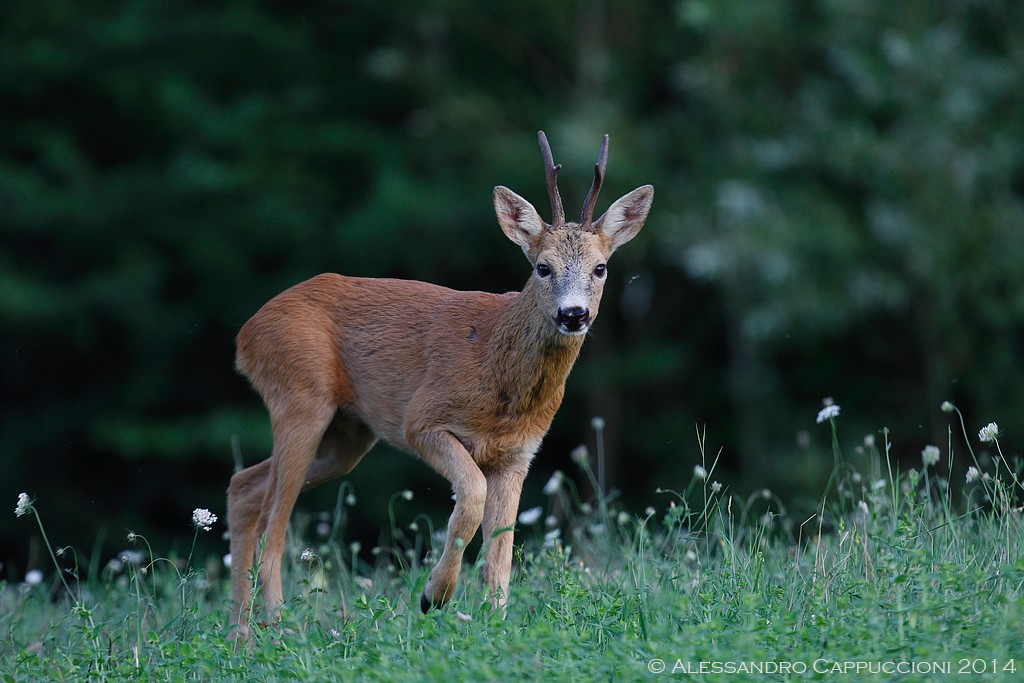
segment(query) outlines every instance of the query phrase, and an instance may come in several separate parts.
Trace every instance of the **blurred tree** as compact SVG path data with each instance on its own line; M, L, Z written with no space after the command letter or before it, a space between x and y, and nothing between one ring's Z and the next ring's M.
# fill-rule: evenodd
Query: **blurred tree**
M1019 334L1024 290L1021 270L1011 265L1024 248L1021 225L1021 44L1003 29L1022 24L1018 7L1002 3L688 3L682 4L684 21L703 34L703 53L680 67L682 91L695 102L687 111L707 120L700 150L693 157L702 168L703 196L684 216L690 237L681 261L688 275L718 284L726 302L731 388L745 473L781 471L764 462L769 443L785 443L785 429L813 411L812 398L833 394L860 407L862 428L900 427L904 437L918 424L927 426L915 439L946 442L945 418L937 408L948 397L1012 420L1024 395L1008 386L1013 353L1004 341ZM785 468L789 458L772 459Z

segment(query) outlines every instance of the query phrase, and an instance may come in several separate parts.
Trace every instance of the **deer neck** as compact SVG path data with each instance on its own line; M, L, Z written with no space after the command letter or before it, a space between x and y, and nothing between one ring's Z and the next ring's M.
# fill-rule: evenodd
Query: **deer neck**
M509 298L500 318L495 325L492 348L495 357L496 377L499 391L512 412L519 414L550 410L552 416L561 400L568 375L579 354L584 337L563 335L558 332L549 317L541 310L533 277L517 296Z

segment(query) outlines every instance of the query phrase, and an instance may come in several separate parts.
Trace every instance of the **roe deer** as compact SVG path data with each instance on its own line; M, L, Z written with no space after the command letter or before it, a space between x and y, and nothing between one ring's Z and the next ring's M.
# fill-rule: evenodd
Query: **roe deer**
M617 200L599 220L592 217L606 167L608 136L604 136L594 180L578 223L566 221L556 183L558 170L543 131L538 132L553 219L549 226L530 203L503 186L494 188L493 203L502 232L522 249L534 270L521 292L498 294L455 291L422 282L322 274L294 286L268 301L238 333L236 364L263 399L270 416L274 444L270 459L234 474L227 493L232 563L233 618L243 633L256 543L265 535L260 573L266 611L272 615L282 602L281 567L287 523L299 493L350 472L379 438L416 455L452 484L456 498L444 550L430 574L420 603L424 610L445 603L453 595L465 547L482 524L486 548L484 578L497 609L507 600L515 521L524 477L563 397L566 379L598 310L611 253L639 233L653 201L653 186L641 186Z

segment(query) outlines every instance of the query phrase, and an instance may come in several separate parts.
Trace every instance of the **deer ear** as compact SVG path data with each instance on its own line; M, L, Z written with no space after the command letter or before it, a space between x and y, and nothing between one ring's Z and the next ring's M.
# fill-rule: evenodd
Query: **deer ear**
M654 189L652 185L645 185L634 190L615 201L601 218L594 222L594 230L606 238L609 242L613 251L635 237L642 227L650 210L653 200Z
M504 186L494 187L493 202L498 221L503 231L509 239L520 246L526 254L536 245L546 227L535 208L527 201Z

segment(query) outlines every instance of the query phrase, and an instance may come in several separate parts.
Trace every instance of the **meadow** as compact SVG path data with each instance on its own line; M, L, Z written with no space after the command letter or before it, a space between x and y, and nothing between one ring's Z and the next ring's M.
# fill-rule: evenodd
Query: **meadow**
M921 462L903 469L890 459L888 430L852 441L841 433L839 406L827 406L819 415L819 429L831 429L834 469L826 488L808 505L787 504L769 490L733 491L718 482L716 453L698 430L692 479L682 490L658 490L645 510L622 510L613 494L584 501L579 492L597 487L587 454L574 458L579 471L554 475L545 487L546 506L522 510L516 530L517 558L507 616L493 612L476 564L466 566L455 598L443 609L421 615L417 602L439 544L429 518L418 515L411 492L394 492L388 545L366 550L345 539L347 513L356 497L342 482L334 509L294 518L285 576L287 601L279 623L268 626L253 614L250 640L242 647L231 640L228 623L228 581L220 558L162 557L140 531L125 541L130 550L102 565L72 548L52 548L53 569L0 589L0 677L4 681L126 680L138 681L509 680L621 681L704 677L735 680L934 680L948 676L982 680L1019 680L1024 674L1024 529L1020 459L1004 457L999 428L991 423L975 435L952 405L943 404L951 423L947 444L922 445ZM223 523L199 508L192 520L182 520L183 534L224 533ZM16 513L45 533L46 506L26 496L18 499Z

